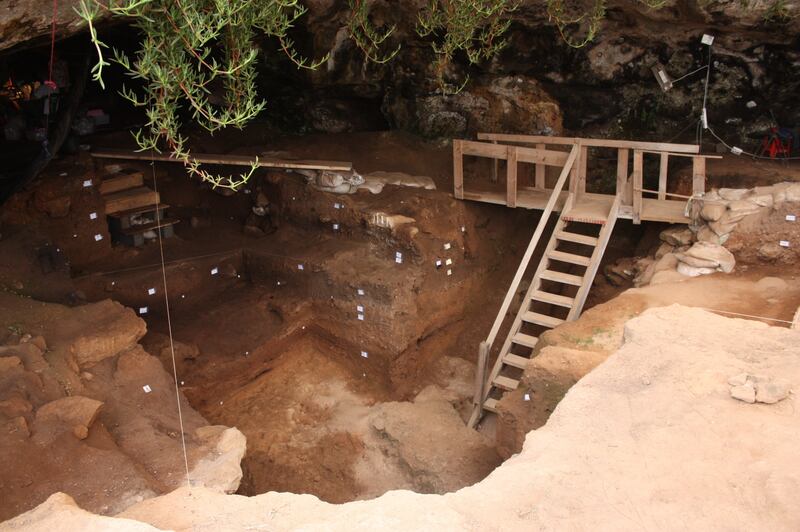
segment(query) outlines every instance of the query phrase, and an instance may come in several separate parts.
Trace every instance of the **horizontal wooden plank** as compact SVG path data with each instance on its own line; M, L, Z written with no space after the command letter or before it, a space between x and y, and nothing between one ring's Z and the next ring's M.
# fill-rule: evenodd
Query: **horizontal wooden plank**
M554 294L539 290L535 290L532 296L532 299L538 301L552 304L567 308L571 308L573 304L574 300L573 298L557 294Z
M339 171L350 171L354 168L351 162L319 160L290 160L265 157L258 157L258 167L269 168L322 170ZM168 153L157 153L150 151L140 151L109 149L99 149L91 152L91 156L96 158L152 161L178 163L182 161L172 158ZM255 160L257 156L245 155L213 154L205 153L192 153L191 157L199 163L238 166L251 166Z
M539 163L552 166L563 166L569 156L567 152L520 147L517 147L517 158L519 162L535 163L539 164Z
M576 286L581 286L583 281L582 277L574 275L557 272L549 270L545 270L539 275L543 279L558 282L564 284L568 284Z
M134 225L121 231L125 234L129 236L142 233L159 228L168 227L179 223L179 219L169 218L160 220L160 223L154 222L148 224Z
M621 148L656 151L661 152L665 151L677 153L698 154L700 150L699 145L689 144L677 144L658 142L635 141L608 139L599 139L572 137L556 137L536 135L524 135L489 133L478 133L477 138L481 140L527 144L534 144L541 143L553 145L571 145L579 143L583 146L590 147Z
M113 213L109 213L108 216L114 218L122 218L135 215L148 213L150 212L154 212L157 210L164 210L169 208L169 204L160 203L157 205L153 204L149 204L142 206L122 211L115 212Z
M485 157L505 160L507 159L508 147L503 145L464 140L460 141L462 155Z
M531 348L534 348L538 342L538 338L533 336L522 333L516 333L512 338L512 342L516 344Z
M512 391L516 389L520 381L500 375L497 375L492 382L493 385L497 387L508 391Z
M488 398L483 402L483 407L484 409L494 413L498 413L498 411L497 406L498 402L496 399L492 398Z
M572 242L590 246L596 246L599 240L595 237L573 233L565 231L560 231L556 234L556 238L559 240Z
M591 258L575 254L559 251L553 250L555 251L550 251L547 255L548 258L562 262L583 266L588 266L591 262Z
M130 170L104 176L98 187L101 195L105 195L127 189L138 187L143 185L143 177L141 172L133 170Z
M523 314L522 319L524 321L527 323L531 323L540 325L552 328L556 327L564 322L564 320L550 316L530 311Z
M110 214L118 212L151 205L156 205L159 201L159 194L153 190L146 187L136 187L138 188L129 189L104 196L105 204L105 213Z
M528 358L517 355L511 353L507 353L503 358L503 362L508 365L525 370L529 362L532 361Z

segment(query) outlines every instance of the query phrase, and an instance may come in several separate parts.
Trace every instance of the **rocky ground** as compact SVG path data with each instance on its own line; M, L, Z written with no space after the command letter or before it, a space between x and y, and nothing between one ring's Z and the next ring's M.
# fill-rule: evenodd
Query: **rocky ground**
M791 496L799 484L794 441L800 436L795 390L800 377L797 361L798 331L747 320L726 318L704 311L676 305L649 310L625 323L622 346L568 391L544 427L529 434L522 451L480 483L445 496L396 491L370 501L336 505L325 504L312 497L271 493L249 498L221 495L208 490L180 488L168 495L138 503L112 521L78 510L70 499L57 494L39 508L2 525L3 530L49 530L65 521L79 527L97 526L122 530L167 530L239 530L244 528L353 530L396 529L580 529L635 530L681 526L705 529L752 529L795 530L800 524ZM737 399L741 376L751 376L775 393L764 402Z

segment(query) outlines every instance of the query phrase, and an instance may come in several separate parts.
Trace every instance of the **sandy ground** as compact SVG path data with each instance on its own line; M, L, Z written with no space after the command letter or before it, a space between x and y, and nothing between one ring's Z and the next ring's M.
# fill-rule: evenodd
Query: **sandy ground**
M476 485L445 496L422 495L404 491L391 492L375 500L337 506L324 504L312 497L270 493L251 498L219 495L209 491L183 489L136 505L119 516L171 530L239 530L251 528L323 530L426 529L453 530L561 530L565 529L628 530L657 529L797 530L800 521L792 496L800 486L800 471L797 467L795 443L800 434L796 394L773 404L749 404L732 398L729 380L742 372L784 382L796 390L800 375L797 331L745 320L725 318L701 310L672 306L647 311L626 323L623 346L571 389L544 427L530 434L521 453L508 461ZM51 505L2 525L4 529L50 530L60 517ZM93 516L74 517L76 524L92 523ZM121 531L132 524L121 522Z

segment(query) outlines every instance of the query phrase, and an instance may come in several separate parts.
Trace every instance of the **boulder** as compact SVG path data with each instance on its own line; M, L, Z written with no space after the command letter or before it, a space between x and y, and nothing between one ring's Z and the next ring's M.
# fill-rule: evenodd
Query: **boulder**
M736 201L741 200L750 194L750 189L738 189L722 188L718 190L718 195L723 199L729 201Z
M113 357L122 352L133 348L146 332L146 323L136 316L133 310L123 307L121 304L107 300L93 304L87 311L91 311L92 326L87 333L75 339L70 346L70 352L76 363L82 368L89 367L107 358ZM88 305L81 310L87 309Z
M759 213L761 208L749 198L748 200L741 200L728 202L728 211L727 215L730 220L740 221L742 219L747 216Z
M714 244L721 245L725 243L728 239L730 235L728 234L721 236L714 232L709 226L705 225L705 226L700 227L696 234L697 240L701 242L706 242Z
M784 192L785 196L785 201L792 202L800 202L800 183L796 183L790 185L786 187Z
M732 398L751 404L755 403L756 397L756 390L752 383L749 380L741 385L732 386L730 389L730 393Z
M0 355L0 375L10 371L18 368L22 369L22 362L20 358L16 356L6 356Z
M764 208L773 208L774 204L774 198L772 194L765 194L755 195L747 199L758 206Z
M682 246L691 244L694 239L694 235L688 227L681 225L676 225L663 230L660 234L660 239L664 242L673 246Z
M688 261L689 258L715 264L717 269L725 273L729 273L734 270L735 263L735 259L732 253L722 246L705 242L697 242L688 250L682 254L676 254L678 259L691 265Z
M104 402L81 396L68 396L48 403L39 408L36 412L34 430L36 440L41 444L53 441L58 434L69 430L77 439L85 439L88 435L89 429L94 422Z
M773 380L771 379L766 382L756 382L756 388L755 401L760 403L773 404L785 399L790 394L790 387L787 382L780 380Z
M758 248L757 253L758 257L763 260L771 262L776 260L782 256L784 252L784 248L782 248L779 244L772 242L768 242L763 244Z
M716 221L720 219L727 209L727 205L723 203L714 201L716 202L708 202L704 203L702 208L700 214L703 219L707 221Z
M246 450L246 438L238 429L221 426L206 426L196 429L195 436L200 442L207 454L195 464L189 475L193 486L201 486L227 493L233 493L237 491L243 474L240 464Z
M702 275L707 275L715 272L717 270L710 268L699 268L691 266L683 262L679 262L677 268L677 272L684 276L692 277L696 277Z
M29 340L14 346L10 346L0 347L0 357L13 355L19 358L22 362L26 370L38 373L46 369L50 366L45 360L43 356L43 351L34 343Z

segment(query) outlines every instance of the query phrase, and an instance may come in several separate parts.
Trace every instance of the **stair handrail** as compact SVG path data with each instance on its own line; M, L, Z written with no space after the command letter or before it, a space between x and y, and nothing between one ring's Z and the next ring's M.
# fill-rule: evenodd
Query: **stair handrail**
M485 341L489 352L503 322L532 256L535 250L558 200L580 150L579 144L574 144L572 148L546 205L532 237L506 295L491 329Z

